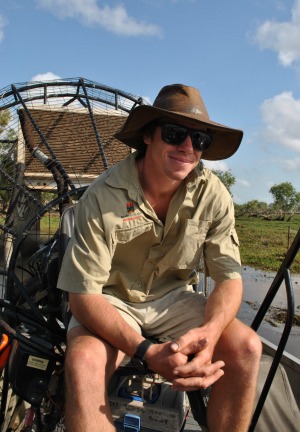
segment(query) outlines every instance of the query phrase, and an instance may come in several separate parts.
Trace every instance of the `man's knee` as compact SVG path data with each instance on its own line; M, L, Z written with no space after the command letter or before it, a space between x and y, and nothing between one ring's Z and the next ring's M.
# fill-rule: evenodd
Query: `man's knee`
M245 350L246 354L249 353L249 355L256 356L254 357L260 358L262 353L262 343L259 337L256 332L254 332L250 327L249 329L249 333L245 335Z
M65 361L65 369L67 373L69 372L79 374L83 371L91 371L95 372L101 363L101 358L97 354L95 350L91 350L88 344L83 342L78 343L80 344L74 345L70 345L67 347Z
M89 379L89 376L99 377L107 375L110 376L114 371L117 363L118 351L105 342L97 338L90 334L86 334L79 329L72 329L68 335L65 363L65 371L67 377L73 376L74 379L81 380Z
M231 363L235 363L237 364L250 361L251 362L258 363L262 353L262 344L258 335L249 327L237 320L235 320L224 332L220 338L216 352L218 356L222 356L225 362L226 362L225 356L229 359Z

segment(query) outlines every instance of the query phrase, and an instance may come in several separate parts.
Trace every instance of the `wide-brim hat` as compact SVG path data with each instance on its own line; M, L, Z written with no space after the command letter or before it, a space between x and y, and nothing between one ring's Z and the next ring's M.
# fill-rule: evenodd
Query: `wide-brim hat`
M116 138L123 142L129 146L138 150L142 148L143 144L143 136L146 125L154 121L167 121L193 128L205 131L213 135L212 145L202 153L202 158L208 160L218 160L225 159L233 155L237 150L241 142L243 136L243 132L210 120L207 110L198 89L188 86L180 84L172 84L162 88L152 105L140 105L132 109L121 130L116 134Z

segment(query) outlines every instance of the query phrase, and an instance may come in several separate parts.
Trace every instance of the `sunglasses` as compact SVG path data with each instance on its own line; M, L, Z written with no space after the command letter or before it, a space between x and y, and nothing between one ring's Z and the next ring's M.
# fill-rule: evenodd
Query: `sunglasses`
M166 123L160 125L161 129L161 137L164 142L168 144L178 146L182 144L189 134L192 141L192 145L195 150L203 152L208 149L211 144L212 140L212 136L208 134L201 131L173 124Z

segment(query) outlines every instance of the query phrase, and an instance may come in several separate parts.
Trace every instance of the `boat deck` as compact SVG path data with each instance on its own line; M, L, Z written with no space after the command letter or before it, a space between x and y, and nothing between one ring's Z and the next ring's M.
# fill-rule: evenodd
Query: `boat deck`
M189 414L186 420L186 422L185 426L183 430L186 432L195 431L203 431L203 430L194 419L192 415L193 414Z

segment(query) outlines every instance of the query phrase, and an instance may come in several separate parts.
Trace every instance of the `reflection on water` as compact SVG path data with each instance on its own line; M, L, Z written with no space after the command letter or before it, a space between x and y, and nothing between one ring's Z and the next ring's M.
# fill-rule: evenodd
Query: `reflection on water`
M256 270L249 267L244 267L242 275L244 284L244 292L242 305L238 315L242 321L250 325L255 317L256 311L246 302L255 302L260 306L272 283L276 273L265 272L260 270ZM275 327L264 320L258 330L259 334L273 343L277 345L280 339L285 324L279 324ZM294 325L285 350L300 359L300 327ZM291 280L294 293L295 303L295 312L300 315L300 274L295 275L291 274ZM276 307L287 308L287 304L284 281L279 289L277 294L274 299L272 305Z

